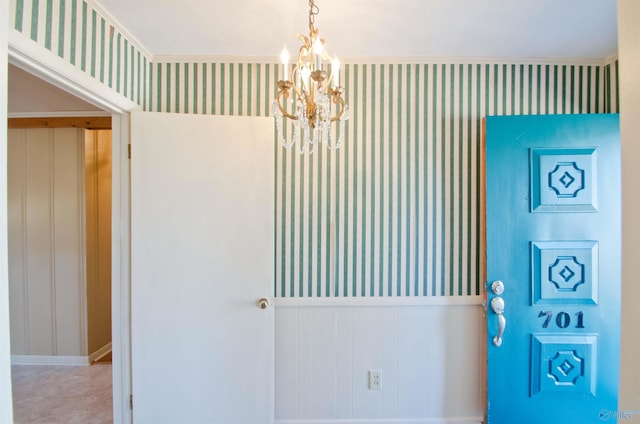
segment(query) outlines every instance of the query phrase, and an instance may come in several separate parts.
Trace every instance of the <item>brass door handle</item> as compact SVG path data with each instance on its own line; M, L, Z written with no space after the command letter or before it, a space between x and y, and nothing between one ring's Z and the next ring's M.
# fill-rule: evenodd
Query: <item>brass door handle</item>
M259 305L260 309L267 309L270 305L270 303L268 299L266 298L261 298L258 302L258 307Z

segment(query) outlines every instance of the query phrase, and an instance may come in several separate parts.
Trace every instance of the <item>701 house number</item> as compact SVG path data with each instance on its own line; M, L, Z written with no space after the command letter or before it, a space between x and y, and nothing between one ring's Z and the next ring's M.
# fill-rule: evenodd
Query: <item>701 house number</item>
M559 312L555 317L555 325L562 329L568 328L572 322L571 315L566 312ZM551 311L541 311L538 316L539 318L546 317L542 324L542 328L548 328L552 320L554 313ZM573 328L581 329L585 328L583 321L583 313L584 312L580 311L574 314L577 319Z

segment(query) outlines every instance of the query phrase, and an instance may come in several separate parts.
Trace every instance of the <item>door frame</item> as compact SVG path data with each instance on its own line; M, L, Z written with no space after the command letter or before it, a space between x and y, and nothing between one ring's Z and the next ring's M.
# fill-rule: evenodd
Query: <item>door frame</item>
M114 422L132 423L132 416L130 407L131 383L130 280L130 171L128 154L129 136L129 112L141 107L66 62L27 39L13 28L8 28L8 62L45 81L74 95L112 114L112 330L113 374L113 406ZM1 207L6 212L7 206L5 198ZM6 336L6 344L10 343L7 331ZM3 87L6 93L6 78ZM0 399L1 405L5 399Z

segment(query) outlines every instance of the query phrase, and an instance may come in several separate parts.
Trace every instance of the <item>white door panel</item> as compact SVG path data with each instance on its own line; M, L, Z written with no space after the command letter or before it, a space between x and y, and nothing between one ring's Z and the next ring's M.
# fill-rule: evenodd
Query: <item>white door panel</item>
M134 422L139 423L273 423L273 340L274 324L273 309L258 309L258 299L271 296L273 289L274 245L273 241L274 209L273 122L268 118L228 117L148 113L132 113L131 128L132 150L132 371L134 402Z

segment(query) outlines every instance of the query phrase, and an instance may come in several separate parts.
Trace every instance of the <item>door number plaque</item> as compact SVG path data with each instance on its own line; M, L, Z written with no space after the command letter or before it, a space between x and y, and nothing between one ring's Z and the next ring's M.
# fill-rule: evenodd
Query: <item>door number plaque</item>
M561 329L565 329L571 326L572 322L571 315L566 312L562 311L556 314L554 322L557 327ZM546 317L545 318L542 324L542 328L548 328L552 321L554 315L554 311L540 311L538 318ZM578 311L574 315L576 319L572 328L582 329L586 327L584 327L584 315L582 311Z

